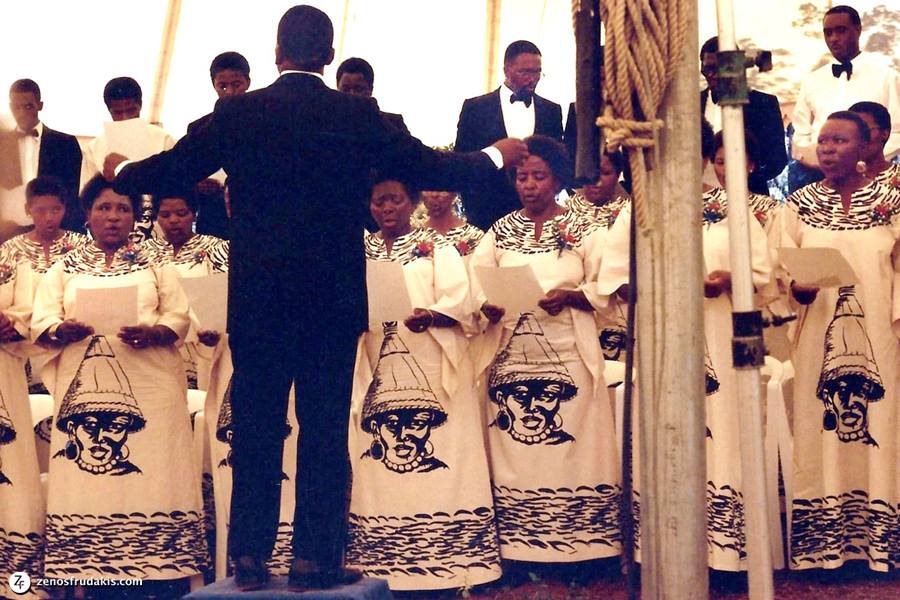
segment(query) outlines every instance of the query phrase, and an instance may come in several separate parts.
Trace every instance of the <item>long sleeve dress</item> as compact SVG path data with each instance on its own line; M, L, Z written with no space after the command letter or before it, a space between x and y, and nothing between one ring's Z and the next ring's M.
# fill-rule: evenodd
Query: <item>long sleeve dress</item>
M216 273L224 273L228 271L229 242L210 235L195 234L175 253L173 245L162 238L151 238L143 244L154 256L154 260L160 264L171 263L180 277L185 278L202 277ZM183 359L189 389L207 390L213 350L199 343L197 333L205 328L191 311L191 327L180 350Z
M346 563L362 569L366 575L386 578L393 590L460 588L488 582L500 578L500 559L481 415L463 326L471 322L472 312L465 264L456 249L429 230L418 229L394 241L390 255L378 233L365 238L366 261L395 261L400 262L413 307L426 308L455 319L461 324L446 328L430 327L424 332L414 334L401 322L374 324L359 339L348 435L353 478Z
M507 559L541 562L575 562L619 554L622 540L619 532L620 470L612 412L603 376L604 362L597 339L596 325L592 313L567 307L554 317L537 308L518 315L508 314L503 321L486 329L476 370L484 378L487 412L489 453L502 556ZM473 295L479 307L486 299L474 274L476 266L530 266L545 293L557 288L580 290L593 300L600 255L596 230L569 209L555 218L544 223L540 238L535 240L535 223L516 210L497 221L483 238L471 260Z
M746 557L742 487L740 430L736 376L732 361L732 303L730 294L722 293L718 298L704 298L704 323L706 335L706 384L707 527L709 566L716 570L735 571L746 569ZM717 188L704 193L703 255L707 273L718 270L731 271L727 198L723 190ZM751 249L752 283L759 290L770 282L772 266L766 234L757 219L751 218L749 222Z
M36 578L43 574L43 551L44 509L27 386L24 367L30 341L0 343L0 598L40 597L35 590L23 597L9 590L10 575L21 570ZM4 250L0 248L0 313L10 319L18 332L27 340L31 303L31 273L26 261L17 261Z
M54 399L54 425L52 430L46 532L45 574L49 577L87 577L169 579L191 576L207 566L199 473L191 452L191 430L185 396L184 373L180 356L174 346L133 349L113 335L95 334L59 349L43 370L44 380ZM72 315L78 289L136 285L138 325L166 325L182 340L189 326L187 300L172 266L156 267L141 246L121 247L108 267L104 252L91 243L69 252L46 273L36 293L31 329L33 339Z
M844 212L839 195L821 182L802 188L789 197L785 219L785 241L800 247L838 248L856 272L859 282L853 286L821 288L812 304L799 308L799 321L792 360L795 368L793 425L794 441L794 474L789 525L791 568L835 568L852 559L867 559L872 570L887 572L900 565L898 458L898 379L900 372L900 192L876 181L852 194L849 212Z

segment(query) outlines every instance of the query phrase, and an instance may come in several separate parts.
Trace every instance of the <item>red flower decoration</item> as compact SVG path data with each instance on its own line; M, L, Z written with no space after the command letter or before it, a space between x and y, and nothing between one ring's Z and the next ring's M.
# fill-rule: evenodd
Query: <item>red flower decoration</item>
M432 255L434 246L433 242L427 241L422 242L418 243L411 253L413 257L418 258L426 257Z
M607 227L610 228L613 226L621 211L621 207L616 207L610 211L607 222Z
M459 240L455 245L458 252L462 257L467 254L471 249L467 241L463 240Z
M768 218L766 212L762 210L758 210L753 213L755 217L762 227L766 226Z
M576 241L575 237L567 231L567 223L562 222L557 225L556 243L560 257L564 250L572 250Z
M897 175L896 175L889 181L889 185L890 185L895 188L900 188L900 174Z
M0 264L0 286L6 283L12 279L16 269L12 266L7 264Z
M200 264L206 259L207 255L206 251L204 249L200 249L193 254L192 257L194 264Z
M886 203L882 202L873 209L871 217L873 222L884 225L889 223L893 215L892 209Z

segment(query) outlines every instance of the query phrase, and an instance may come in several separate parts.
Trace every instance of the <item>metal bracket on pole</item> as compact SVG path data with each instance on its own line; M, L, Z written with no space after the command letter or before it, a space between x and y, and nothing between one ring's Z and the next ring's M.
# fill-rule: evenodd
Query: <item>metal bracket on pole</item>
M763 320L761 310L746 312L736 312L732 313L733 327L733 335L732 348L733 364L736 369L752 369L761 367L764 363L765 351L762 332L763 326Z

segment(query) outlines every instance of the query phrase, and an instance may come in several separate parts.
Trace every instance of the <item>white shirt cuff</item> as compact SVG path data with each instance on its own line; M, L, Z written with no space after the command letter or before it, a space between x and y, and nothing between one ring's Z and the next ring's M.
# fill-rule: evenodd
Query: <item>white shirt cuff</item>
M500 150L493 146L486 147L482 150L492 161L495 165L497 169L502 169L504 165L503 162L503 158Z
M129 165L133 161L127 160L125 160L117 165L114 169L114 176L118 176L121 171L125 166Z

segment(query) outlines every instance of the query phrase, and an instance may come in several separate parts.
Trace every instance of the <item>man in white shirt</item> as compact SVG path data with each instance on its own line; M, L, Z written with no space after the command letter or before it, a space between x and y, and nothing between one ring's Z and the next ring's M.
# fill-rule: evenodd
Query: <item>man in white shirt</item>
M802 84L792 119L794 129L792 154L804 167L815 170L821 179L815 154L818 132L830 113L847 109L850 105L862 101L876 102L886 107L890 113L894 124L890 137L885 147L885 156L890 160L900 152L900 75L874 54L860 52L861 21L858 12L850 6L840 5L827 10L823 23L823 34L827 45L836 62L827 64L812 72Z
M103 97L113 123L139 119L142 106L142 90L137 81L129 77L118 77L109 81L104 88ZM103 171L104 160L112 152L125 152L133 156L133 150L113 146L117 143L109 140L105 132L89 142L85 151L84 182ZM143 139L128 141L133 142L143 150L144 155L134 158L142 158L171 149L175 144L174 138L158 125L142 122L143 126L137 134ZM151 215L152 209L149 197L144 198L143 215L136 215L135 227L139 239L149 237L153 227Z
M546 135L558 141L563 138L561 106L537 95L535 89L542 75L541 52L534 43L524 40L512 42L507 48L504 57L504 84L491 93L465 100L461 110L454 149L460 152L478 151L505 137L524 138L534 134ZM503 173L498 173L482 183L477 190L465 190L463 200L469 221L485 230L497 219L520 206L515 190Z
M53 177L66 189L66 214L62 224L63 228L83 232L84 217L77 198L82 156L76 137L47 128L41 121L39 114L43 107L40 87L32 79L20 79L12 83L9 92L9 107L17 126L14 131L0 133L0 152L3 164L0 173L0 218L4 225L0 234L0 241L31 226L31 219L25 213L24 205L25 201L24 186L39 175Z

